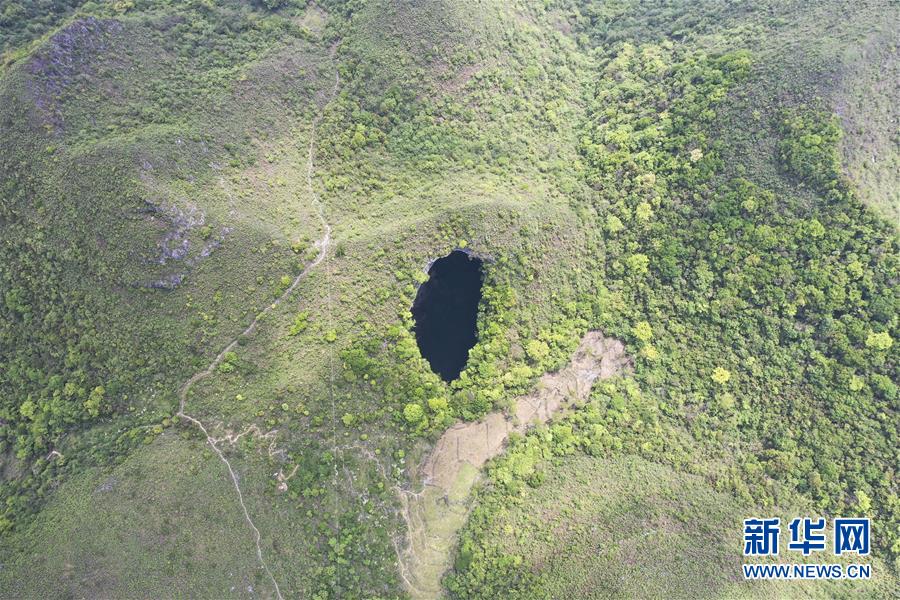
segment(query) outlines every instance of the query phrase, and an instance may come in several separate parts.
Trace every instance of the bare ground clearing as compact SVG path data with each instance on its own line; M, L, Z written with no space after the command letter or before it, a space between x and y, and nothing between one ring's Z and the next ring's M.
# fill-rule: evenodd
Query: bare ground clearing
M533 392L516 399L511 416L499 410L478 421L456 424L444 433L419 469L419 476L425 487L419 492L402 491L403 515L407 525L408 537L406 549L397 548L402 576L410 594L415 598L436 598L442 595L441 578L449 567L457 533L465 522L468 513L470 492L480 477L480 470L487 461L500 453L512 432L524 433L531 425L548 422L554 414L577 402L586 400L595 381L612 377L630 369L631 362L621 341L605 337L600 331L591 331L584 336L570 363L557 372L544 375Z

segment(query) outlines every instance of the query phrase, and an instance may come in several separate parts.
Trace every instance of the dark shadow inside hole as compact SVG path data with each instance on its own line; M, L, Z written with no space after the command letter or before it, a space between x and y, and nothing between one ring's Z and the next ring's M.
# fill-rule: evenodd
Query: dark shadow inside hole
M467 361L469 351L477 341L477 312L482 293L482 260L457 250L447 256L435 261L429 270L429 280L420 286L411 311L415 321L415 335L421 354L429 363L433 371L440 375L443 380L450 381L458 378Z

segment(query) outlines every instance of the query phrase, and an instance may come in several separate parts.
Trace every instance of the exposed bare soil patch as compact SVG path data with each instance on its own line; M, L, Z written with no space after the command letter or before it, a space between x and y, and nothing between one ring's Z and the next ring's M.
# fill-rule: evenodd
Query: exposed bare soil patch
M548 422L554 414L576 402L586 400L595 380L609 378L629 369L632 365L622 342L606 337L598 330L585 335L568 365L557 372L544 375L533 392L521 397L515 402L512 413L495 412L476 422L458 423L445 432L418 470L425 487L418 493L406 492L401 494L409 538L406 548L399 551L401 573L411 595L415 598L435 598L441 595L441 578L450 566L451 553L458 532L467 517L469 494L480 476L480 469L489 459L500 454L511 432L524 433L531 425Z

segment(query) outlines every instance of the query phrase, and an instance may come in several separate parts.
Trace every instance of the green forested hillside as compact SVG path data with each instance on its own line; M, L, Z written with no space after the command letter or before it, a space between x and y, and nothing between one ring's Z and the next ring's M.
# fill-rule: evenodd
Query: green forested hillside
M429 595L410 583L402 566L413 528L403 497L420 491L419 467L448 426L509 408L545 374L566 364L585 331L598 329L625 342L634 370L595 386L588 401L510 444L479 482L442 585L451 597L755 597L892 596L900 566L900 501L897 489L898 404L897 97L895 3L551 1L131 0L127 2L0 2L0 538L0 597L213 597L386 598ZM740 577L741 519L759 516L871 516L873 581L749 584ZM485 260L476 345L460 378L448 384L432 372L416 346L410 309L430 262L460 247Z

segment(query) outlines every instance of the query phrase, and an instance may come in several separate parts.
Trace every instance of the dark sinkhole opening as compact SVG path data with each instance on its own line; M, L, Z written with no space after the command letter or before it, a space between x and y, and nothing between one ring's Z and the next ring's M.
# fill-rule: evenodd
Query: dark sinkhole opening
M458 378L466 363L469 351L477 341L476 327L478 306L482 296L482 260L456 249L447 256L436 260L429 270L429 280L420 286L411 310L415 321L415 335L421 354L430 364L432 369L446 382Z

